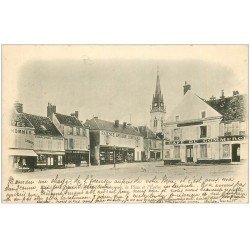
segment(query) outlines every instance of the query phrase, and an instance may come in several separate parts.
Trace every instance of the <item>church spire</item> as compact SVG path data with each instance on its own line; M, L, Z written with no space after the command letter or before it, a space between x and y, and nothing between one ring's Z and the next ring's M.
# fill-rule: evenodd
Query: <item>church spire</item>
M163 124L165 120L166 108L164 104L163 94L161 92L160 79L159 72L159 68L157 65L157 73L155 89L155 93L153 94L152 105L150 108L150 115L151 117L150 122L150 126L153 132L156 133L162 133L163 131Z
M164 103L163 96L161 92L160 81L159 72L159 68L157 65L157 76L156 83L155 94L153 95L152 106L153 107L157 108L164 109Z
M161 95L160 81L159 74L159 67L157 64L157 78L156 83L155 96L160 95Z

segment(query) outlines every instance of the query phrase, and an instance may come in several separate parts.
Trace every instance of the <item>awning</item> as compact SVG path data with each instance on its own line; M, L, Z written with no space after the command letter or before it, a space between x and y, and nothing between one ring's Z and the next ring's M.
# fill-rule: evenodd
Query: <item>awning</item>
M31 156L36 157L37 155L33 150L25 149L27 150L23 149L9 149L9 155L16 156Z

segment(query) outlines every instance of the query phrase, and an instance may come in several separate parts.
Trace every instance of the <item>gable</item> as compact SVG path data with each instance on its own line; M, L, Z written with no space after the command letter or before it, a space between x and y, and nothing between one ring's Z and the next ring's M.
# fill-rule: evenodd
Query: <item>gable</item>
M181 101L176 107L173 111L168 118L166 122L176 122L176 116L179 116L179 121L181 121L198 120L202 118L202 112L205 111L205 118L212 118L221 117L222 115L214 109L199 97L196 95L191 92L193 91L188 91Z

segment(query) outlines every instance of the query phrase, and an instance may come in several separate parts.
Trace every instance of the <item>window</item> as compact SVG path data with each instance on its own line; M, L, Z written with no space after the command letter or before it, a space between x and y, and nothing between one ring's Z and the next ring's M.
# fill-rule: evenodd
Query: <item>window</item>
M178 114L175 118L176 118L176 122L178 122L180 117L179 116Z
M37 164L46 164L46 156L44 155L38 155L37 158Z
M174 130L174 140L180 140L181 138L181 129L179 128L175 129Z
M202 111L201 114L201 116L202 118L206 118L206 111Z
M63 163L63 156L59 155L58 158L58 165L62 165Z
M232 123L227 123L229 124L225 124L225 126L224 135L227 136L232 134Z
M71 137L69 140L69 149L73 149L74 147L74 141Z
M200 155L202 159L207 158L207 146L205 143L204 145L200 145Z
M232 122L232 135L239 135L239 123L237 120L236 122Z
M68 132L69 130L68 134L73 135L73 127L69 127L69 129Z
M168 149L166 150L165 151L165 158L170 158L170 150Z
M79 135L80 135L80 128L78 126L76 129L76 134Z
M207 137L207 126L200 126L200 138L204 138Z
M157 119L155 117L154 122L154 127L157 127Z
M230 145L228 144L224 144L223 147L223 157L229 157L230 155Z
M179 159L180 157L180 146L174 146L174 157L175 159Z
M53 164L53 157L49 156L47 158L47 165L52 166Z

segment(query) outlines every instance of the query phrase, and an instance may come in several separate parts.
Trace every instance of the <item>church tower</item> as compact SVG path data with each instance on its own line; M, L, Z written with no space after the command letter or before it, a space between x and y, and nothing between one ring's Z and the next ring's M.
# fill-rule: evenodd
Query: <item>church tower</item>
M156 87L155 92L153 96L152 105L150 108L150 116L151 114L150 124L151 130L156 133L162 133L163 131L163 130L162 126L165 121L166 109L164 102L163 96L161 92L160 83L159 73L159 69L157 67L157 74Z

